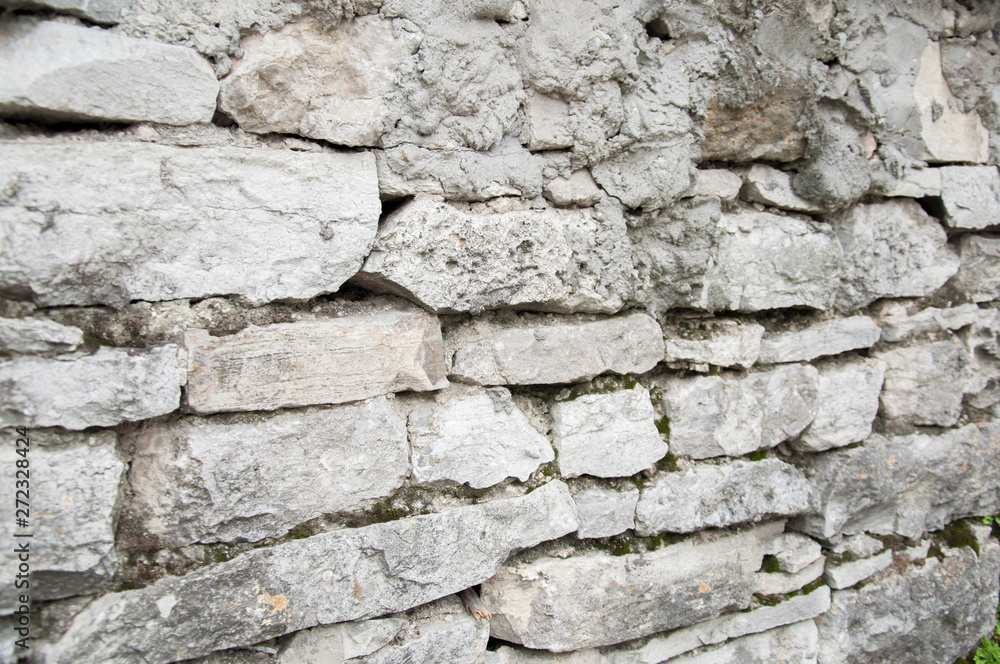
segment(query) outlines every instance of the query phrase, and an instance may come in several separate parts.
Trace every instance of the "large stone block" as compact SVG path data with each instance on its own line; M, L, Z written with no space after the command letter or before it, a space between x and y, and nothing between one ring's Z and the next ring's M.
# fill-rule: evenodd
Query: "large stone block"
M585 320L558 317L483 317L449 330L445 342L445 353L449 377L457 381L482 385L550 384L583 382L604 373L641 374L651 370L664 356L663 333L654 319L647 315L637 313L600 320Z
M790 442L793 449L803 452L817 452L862 441L871 433L872 425L879 408L879 400L887 365L882 360L859 357L842 360L833 360L817 365L819 373L816 416L799 437Z
M130 300L158 301L235 293L256 304L285 298L304 299L334 291L358 270L374 239L380 209L374 160L371 155L167 146L143 143L94 143L40 144L21 142L0 144L0 199L7 201L0 209L0 224L6 240L0 248L0 292L9 297L30 298L43 305L127 304Z
M436 312L449 313L467 312L478 313L486 309L507 308L559 312L616 313L632 294L630 250L621 211L611 203L586 210L525 210L495 213L471 213L425 198L418 198L393 213L380 225L375 244L355 282L362 286L405 296Z
M133 498L131 506L147 533L159 539L163 546L178 547L197 542L251 540L283 536L290 528L325 514L359 509L401 486L409 471L409 453L405 426L385 396L368 402L307 411L297 410L268 415L191 418L151 424L126 438L135 450L129 475Z
M960 269L950 283L958 292L975 302L985 302L1000 299L1000 238L985 237L976 235L965 235L959 241Z
M0 30L0 65L7 73L0 82L0 116L55 121L76 121L153 122L176 125L210 122L214 114L219 86L210 64L193 49L126 37L106 31L58 22L22 18L5 21Z
M880 398L882 416L903 423L921 425L951 426L957 423L962 411L962 399L967 387L965 378L968 357L960 341L955 337L941 341L920 343L916 345L890 348L876 352L872 355L886 364L884 382Z
M763 364L787 362L808 361L824 355L836 355L847 351L871 347L879 340L881 333L879 326L868 316L854 316L847 318L827 320L800 330L768 334L762 339L758 361Z
M979 320L981 310L974 304L966 304L943 309L928 307L912 315L907 315L904 308L899 312L894 311L895 307L887 307L880 321L882 328L882 340L891 343L898 342L911 337L927 333L938 333L951 330L956 330L975 323Z
M0 423L7 425L23 425L36 427L57 426L69 429L83 429L93 426L113 426L126 421L137 421L172 412L178 408L180 400L176 346L168 345L145 351L131 351L103 348L89 356L65 356L55 359L23 357L0 364Z
M210 565L180 577L167 577L146 588L104 595L78 614L65 634L48 652L48 661L59 664L93 661L144 664L164 664L235 646L248 645L313 626L373 617L406 610L488 580L512 552L573 532L577 525L572 499L566 486L557 480L524 496L353 529L335 531L245 553L226 563Z
M404 390L428 391L446 387L439 323L436 318L420 310L398 309L321 321L280 324L248 328L231 336L211 337L205 330L189 330L185 339L188 355L187 403L193 410L203 413L226 411L272 410L278 408L328 403L341 403Z
M670 664L773 664L777 662L789 664L815 664L818 650L818 631L813 620L807 620L802 622L733 640L715 648L708 648L670 660Z
M709 365L727 367L749 368L757 361L765 328L761 325L724 319L708 319L704 320L683 321L664 327L665 347L665 359L669 362L684 362L696 365Z
M79 328L63 325L46 319L24 318L0 318L0 350L19 353L62 353L75 351L83 342L83 332Z
M1000 173L996 166L947 166L941 168L941 198L944 209L946 223L953 228L977 230L1000 225Z

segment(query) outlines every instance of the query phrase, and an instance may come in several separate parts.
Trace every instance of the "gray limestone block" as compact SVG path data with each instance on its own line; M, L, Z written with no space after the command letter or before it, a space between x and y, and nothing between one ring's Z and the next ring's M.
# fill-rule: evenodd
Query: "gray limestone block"
M251 540L283 536L290 528L325 514L364 508L372 499L383 498L402 485L409 471L409 452L405 426L385 396L367 402L317 409L288 411L267 415L199 417L152 423L125 438L135 449L129 474L133 497L129 507L141 521L146 532L159 539L163 546L178 547L197 542Z
M1000 299L1000 238L986 237L969 234L961 237L958 247L961 265L957 273L949 283L960 293L975 302L985 302Z
M620 491L612 489L592 488L577 491L573 495L580 525L576 536L580 538L602 538L617 535L635 527L635 515L636 505L639 499L639 489Z
M995 461L997 447L1000 443L1000 425L969 425L940 434L887 437L874 434L858 447L799 457L794 462L807 473L814 488L815 505L811 512L792 521L794 529L822 539L831 539L839 534L852 535L867 532L886 535L895 533L909 538L939 529L954 519L1000 512L1000 469Z
M742 192L743 196L748 200L795 212L812 213L821 213L828 210L822 205L802 198L793 191L791 183L791 175L783 171L761 164L754 164L746 174Z
M544 196L558 207L588 207L596 204L605 196L588 169L579 169L570 173L568 177L557 176L546 182L543 188Z
M75 356L64 355L54 359L23 357L0 364L0 423L7 425L22 425L40 427L57 426L69 429L83 429L93 426L112 426L127 421L137 421L172 412L179 407L180 389L178 378L178 348L172 344L143 351L132 351L103 348L91 355Z
M964 379L969 358L959 339L953 337L941 341L925 342L910 346L889 348L875 352L872 356L886 363L884 382L880 398L882 417L910 424L923 425L951 426L957 423L962 411L962 399L968 385Z
M881 571L889 567L893 561L893 552L889 550L868 558L832 565L827 565L823 573L824 579L829 587L838 590L851 587Z
M725 200L733 200L738 195L743 184L743 179L737 174L731 171L723 169L698 169L695 174L694 183L691 188L682 193L680 197L713 196Z
M451 483L466 484L475 489L487 488L512 476L524 481L541 465L554 460L555 456L548 439L532 427L524 413L513 403L509 391L501 387L489 388L467 387L456 384L435 395L435 399L421 402L409 412L407 427L412 448L412 471L414 481L419 484Z
M619 556L597 553L508 564L482 586L482 600L492 613L491 632L494 637L533 648L561 652L613 644L701 622L731 610L747 607L756 588L754 575L772 538L783 530L780 520L744 530L699 535L648 553Z
M531 151L564 149L572 147L574 142L572 123L569 103L561 99L530 90L528 94L525 106L528 141L527 146Z
M851 350L869 348L879 340L881 331L875 321L866 316L853 316L824 321L801 330L766 334L761 341L758 363L765 364L788 362L809 361L821 356L839 354Z
M848 554L855 559L869 558L883 551L885 547L881 541L868 535L863 533L855 535L843 537L839 543L832 548L833 553L838 554ZM920 558L927 557L926 554Z
M918 297L932 294L959 270L959 259L947 245L947 236L938 221L926 214L914 200L893 199L885 202L857 205L830 217L843 251L843 268L841 285L837 295L837 308L843 311L855 310L883 297Z
M505 318L484 316L450 329L445 340L445 354L449 377L455 381L483 385L513 385L575 383L589 380L603 373L641 374L651 370L664 356L663 336L660 326L647 314L634 313L605 319L586 320L569 317L527 317Z
M337 623L330 625L319 625L297 632L289 638L282 651L277 664L344 664L346 660L364 657L378 651L391 643L412 625L406 614L397 614L388 617L366 620ZM434 602L427 606L434 606L438 602Z
M642 490L636 510L636 534L645 537L665 532L688 533L710 528L720 528L782 516L792 516L808 512L811 505L812 487L803 474L793 466L776 459L765 459L757 462L736 460L723 465L698 465L683 471L660 473L649 486Z
M0 28L0 67L9 72L0 83L0 116L57 121L76 121L153 122L176 125L210 122L214 114L219 86L210 64L193 49L123 36L102 30L56 22L23 18L5 21Z
M784 572L758 573L758 592L764 595L783 595L799 591L806 585L823 576L825 565L825 559L821 556L820 558L797 572Z
M437 318L420 310L401 308L320 321L307 321L246 328L237 334L212 338L205 330L189 330L185 338L188 355L187 404L197 412L272 410L277 408L329 403L341 403L404 390L429 391L446 387L440 329Z
M44 8L53 10L57 12L77 16L99 24L115 24L125 9L131 4L131 0L1 0L0 6L16 9L37 9Z
M47 660L55 664L97 661L113 664L161 664L201 656L216 650L248 645L313 626L375 617L406 610L483 582L492 577L512 552L573 532L578 526L571 494L563 483L554 481L524 496L352 529L339 530L248 552L227 562L206 566L181 577L166 577L145 588L103 595L77 615L66 633L50 649Z
M911 198L940 197L942 192L942 183L941 170L936 168L924 168L922 169L909 169L892 182L892 187L883 194L888 197L907 197Z
M115 548L115 533L122 502L122 480L126 465L116 449L116 434L110 430L85 433L31 429L28 433L28 446L18 445L19 449L27 449L28 468L17 475L15 441L21 437L12 429L2 429L0 433L9 446L10 461L4 464L2 496L11 509L10 517L3 519L1 529L9 550L0 563L0 570L9 581L0 590L0 614L9 614L19 606L18 595L26 592L34 602L101 592L111 586L119 566ZM20 559L13 551L27 546L30 569L30 589L17 589L14 585ZM15 497L30 502L29 527L14 527ZM34 533L30 538L15 537L15 533Z
M707 648L669 660L669 664L772 664L776 662L791 664L815 664L818 650L818 631L813 620L807 620L757 634L745 636L714 648Z
M0 210L0 225L7 239L0 248L0 293L22 299L30 297L40 305L126 304L131 300L156 301L233 294L257 304L279 299L304 299L334 291L358 270L374 239L380 211L374 157L366 154L309 153L260 149L183 147L127 142L43 144L11 142L0 144L0 198L7 202Z
M947 166L941 168L941 200L944 207L944 220L952 228L977 230L1000 225L1000 173L996 166Z
M774 555L781 571L793 574L799 572L822 557L822 548L819 543L810 538L795 532L787 532L776 544Z
M554 403L551 408L553 423L553 443L557 451L560 474L564 477L574 477L585 474L600 477L620 477L629 476L651 467L668 452L667 445L661 438L654 420L654 413L648 390L639 384L631 389L614 391L609 393L583 395L573 400Z
M665 358L668 362L685 362L694 364L728 367L750 368L757 360L765 328L757 324L719 318L714 319L685 321L663 327L666 353Z
M882 327L882 340L888 342L898 342L917 335L959 329L975 323L979 318L979 308L974 304L967 304L943 309L931 307L923 309L912 315L907 315L904 310L900 313L890 311L879 320Z
M63 353L75 351L83 342L83 332L79 328L63 325L46 319L24 318L0 318L0 350L18 353Z
M509 308L566 313L576 312L613 313L621 309L632 295L630 247L621 211L611 203L586 210L519 210L495 213L469 213L444 203L420 197L402 206L381 223L373 248L354 282L364 287L404 296L438 313L480 312L488 309Z
M493 652L487 652L487 658L484 664L607 664L606 660L597 649L586 649L563 653L554 653L543 650L535 650L524 648L515 648L507 646L502 646Z
M643 145L601 162L592 168L593 177L600 186L611 195L619 199L625 207L633 209L656 210L665 208L691 187L694 181L696 147L690 138L686 137L658 145Z
M871 433L873 422L879 410L880 396L887 368L887 363L879 359L857 357L830 360L817 365L819 373L816 416L797 438L791 441L791 448L801 452L818 452L862 441Z
M817 619L820 638L820 663L829 664L880 664L884 662L909 662L915 664L937 664L951 662L975 649L982 637L992 632L995 625L1000 564L1000 546L994 540L980 546L979 556L969 547L955 549L943 547L943 561L930 556L919 564L890 569L871 579L863 587L834 591L831 610Z

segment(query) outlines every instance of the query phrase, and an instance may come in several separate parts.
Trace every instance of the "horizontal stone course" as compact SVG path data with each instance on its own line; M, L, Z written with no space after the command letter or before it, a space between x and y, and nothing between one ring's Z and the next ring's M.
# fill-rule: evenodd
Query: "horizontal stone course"
M669 362L686 362L695 365L711 365L725 367L749 368L757 361L765 328L755 323L742 323L737 321L724 319L713 319L702 321L684 321L664 327L665 345L666 352L665 359ZM693 367L705 371L707 367Z
M836 355L847 351L872 347L879 339L881 334L879 326L872 319L865 316L854 316L849 318L835 319L821 322L801 330L765 334L761 341L758 362L765 364L786 362L809 361L821 356Z
M59 353L72 352L84 343L83 332L78 328L57 323L46 319L24 318L0 318L0 349L18 353Z

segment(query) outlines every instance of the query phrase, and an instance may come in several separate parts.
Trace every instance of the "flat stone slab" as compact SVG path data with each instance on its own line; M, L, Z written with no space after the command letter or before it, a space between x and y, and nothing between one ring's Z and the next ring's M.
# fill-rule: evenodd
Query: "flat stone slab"
M994 226L1000 225L1000 173L996 166L946 166L941 168L941 200L944 207L944 220L950 227L962 229L979 230Z
M798 196L792 189L790 174L762 164L754 164L746 174L742 192L746 199L790 211L808 213L821 213L827 211L824 206Z
M708 648L672 659L670 664L773 664L777 662L793 662L805 664L815 662L818 649L818 632L813 620L808 620L760 633L742 637L713 648Z
M912 346L894 347L875 352L872 356L886 363L884 382L880 396L882 417L916 425L952 426L957 423L962 412L962 400L967 387L965 376L969 357L957 337L940 341L920 343Z
M820 544L810 538L794 532L786 532L777 551L774 555L781 571L786 573L793 574L801 571L818 560L822 557L822 548Z
M917 335L958 329L975 323L979 320L980 310L974 303L941 309L930 306L912 315L890 313L882 317L880 321L882 328L882 339L887 342L898 342Z
M880 338L881 330L874 320L866 316L854 316L847 318L833 319L815 324L801 330L766 334L761 341L758 362L765 364L788 362L809 361L822 356L835 355L852 350L868 348L875 344Z
M764 595L783 595L799 591L808 584L823 576L825 565L825 559L821 557L797 572L784 572L758 573L759 585L758 592Z
M374 157L367 154L314 153L228 147L179 147L146 143L54 143L0 142L0 190L12 192L0 215L7 239L0 249L0 293L47 306L103 304L120 306L134 300L158 301L232 294L257 304L279 299L305 299L334 291L359 269L373 241L380 211Z
M161 664L200 656L216 650L248 645L313 626L368 618L403 611L481 583L493 576L512 552L573 532L577 527L574 505L566 485L555 480L527 495L364 527L330 532L242 554L228 562L206 566L182 577L167 577L143 589L106 594L86 607L48 654L52 664L67 664L90 660L122 663Z
M601 538L617 535L635 527L635 510L640 495L638 489L619 491L608 489L595 488L577 491L573 495L576 506L580 525L576 536L580 538Z
M923 169L911 169L904 173L884 195L890 197L906 197L913 198L936 197L941 195L942 178L940 168L925 168Z
M819 373L816 416L797 438L790 442L791 448L801 452L818 452L859 442L868 437L872 430L872 424L879 410L880 397L887 366L883 360L860 357L829 360L816 365Z
M211 337L205 330L188 330L185 339L188 355L187 404L197 412L272 410L277 408L352 401L388 393L408 390L423 391L440 389L446 386L439 324L436 318L418 310L401 309L313 322L284 323L250 328L226 337Z
M737 173L724 169L698 169L695 174L694 183L691 188L682 193L680 197L709 196L714 196L727 200L735 199L743 185L743 180Z
M890 549L877 555L864 559L841 563L836 565L827 565L823 575L828 587L838 590L851 587L879 572L889 567L893 561L893 553Z
M749 368L757 361L765 328L761 325L724 319L685 321L663 327L665 342L665 360L669 362L685 362L697 365Z
M17 353L64 353L74 351L83 344L83 332L78 328L64 325L45 319L23 318L0 318L0 349Z

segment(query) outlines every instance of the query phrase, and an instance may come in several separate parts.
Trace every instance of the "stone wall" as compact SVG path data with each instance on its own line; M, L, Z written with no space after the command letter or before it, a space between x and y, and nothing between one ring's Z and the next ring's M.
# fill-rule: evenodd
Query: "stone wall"
M1000 5L986 0L460 0L323 0L224 2L129 0L2 0L0 15L0 421L3 431L4 538L31 530L30 649L15 644L24 621L16 555L0 558L0 660L55 663L346 664L954 663L993 630L1000 588L1000 542L982 518L1000 511ZM30 435L31 525L14 524L17 427Z

